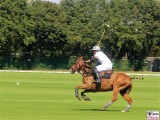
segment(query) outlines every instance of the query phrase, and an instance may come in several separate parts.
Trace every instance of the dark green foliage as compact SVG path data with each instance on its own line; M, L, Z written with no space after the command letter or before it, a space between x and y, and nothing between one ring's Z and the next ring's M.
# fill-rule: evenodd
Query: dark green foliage
M52 66L53 68L57 68L57 63L59 62L54 61L67 55L67 47L69 47L67 37L67 27L65 23L65 14L58 5L47 2L38 1L27 3L26 0L16 0L14 1L9 0L1 2L1 19L0 47L1 61L0 68L9 68L12 66L18 69L31 69L38 64L44 64L44 61L47 67Z
M29 2L26 0L0 0L0 69L7 69L13 68L20 69L32 69L43 68L47 69L66 68L70 66L72 61L70 56L75 56L81 53L87 59L92 55L90 51L91 48L98 43L103 31L106 30L100 45L105 53L106 52L110 58L120 62L123 57L128 57L127 63L122 65L129 68L119 68L121 69L132 70L142 70L144 65L143 59L148 56L160 56L160 7L159 9L160 2L152 0L107 0L62 0L60 4L56 4L39 0ZM122 63L115 62L115 67ZM106 27L107 23L110 27Z
M77 57L78 56L70 56L68 64L68 68L69 67L76 63Z
M158 46L160 40L159 39L159 27L155 27L160 25L159 20L159 13L157 12L159 7L155 1L151 0L130 1L118 0L114 0L109 2L102 0L85 0L85 2L81 0L72 0L74 1L67 0L63 0L61 5L65 10L69 19L69 23L68 24L73 32L72 36L75 43L74 47L76 48L74 53L80 52L84 54L88 53L88 49L92 47L93 45L97 44L100 37L104 29L106 30L104 37L101 43L101 47L103 47L105 52L109 54L111 58L116 58L114 59L121 60L125 56L127 56L129 64L133 66L133 70L141 70L144 65L143 61L145 57L150 55L154 46L154 50L159 52L159 49L155 46ZM109 28L103 28L103 24L109 24L110 26ZM83 48L81 52L80 48ZM159 55L159 53L153 55Z

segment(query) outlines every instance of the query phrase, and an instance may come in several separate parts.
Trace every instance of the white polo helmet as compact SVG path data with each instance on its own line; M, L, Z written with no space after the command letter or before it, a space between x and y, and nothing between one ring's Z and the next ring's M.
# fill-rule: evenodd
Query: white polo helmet
M95 50L100 51L100 47L98 46L94 46L92 50Z

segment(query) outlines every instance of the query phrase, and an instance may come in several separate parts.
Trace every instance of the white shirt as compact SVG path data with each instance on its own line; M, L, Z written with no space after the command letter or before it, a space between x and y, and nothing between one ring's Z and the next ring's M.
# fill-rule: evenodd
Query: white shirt
M105 64L112 64L111 60L101 51L99 51L95 53L94 57L98 59L98 61L102 64L100 65Z

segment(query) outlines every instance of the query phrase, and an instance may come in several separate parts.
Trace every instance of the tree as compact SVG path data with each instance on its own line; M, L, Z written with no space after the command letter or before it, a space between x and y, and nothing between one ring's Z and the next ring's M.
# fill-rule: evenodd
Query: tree
M26 13L25 11L27 7L27 4L25 0L18 0L14 1L10 0L2 0L0 4L0 15L1 13L0 20L1 31L0 34L0 48L1 60L3 61L0 66L3 67L4 67L6 63L9 63L9 65L11 64L14 58L15 55L16 57L16 53L17 53L21 52L23 45L23 40L25 37L23 25L24 19L26 19L25 15Z
M146 56L152 55L156 56L159 55L160 35L160 11L159 6L160 2L152 0L88 0L62 0L60 4L61 5L39 0L28 2L25 0L1 0L0 5L0 45L0 68L11 67L15 67L19 69L23 69L32 68L36 65L42 63L51 68L55 68L60 64L65 61L71 56L76 55L80 53L87 57L91 56L89 48L90 49L97 44L105 29L105 33L100 45L105 52L113 59L120 61L125 56L127 56L129 63L129 67L134 68L134 70L138 70L142 69L144 60ZM104 27L108 24L111 27Z
M106 34L105 34L101 44L105 51L109 52L113 58L119 60L123 58L126 54L129 60L129 64L134 67L134 70L138 70L142 69L143 65L143 59L150 54L152 48L155 44L159 45L159 28L155 26L159 26L159 14L156 10L159 8L156 1L152 0L129 1L119 0L112 0L108 1L100 0L95 0L91 1L89 0L85 1L81 0L64 0L60 3L66 13L68 18L68 24L70 27L70 31L71 31L70 35L74 44L75 50L74 48L75 53L82 52L80 53L86 54L87 49L91 47L96 44L101 34L104 30L102 26L104 24L109 24L110 28L106 30Z
M144 1L142 0L140 1L127 1L129 2L123 1L112 1L110 2L111 12L110 22L111 26L111 37L109 37L110 41L106 39L107 42L105 44L109 43L111 47L112 52L112 56L116 59L120 59L126 55L127 55L130 65L134 67L134 70L139 70L143 68L144 62L143 63L144 58L148 56L153 46L159 41L158 34L159 28L157 27L159 23L158 15L157 11L158 7L155 1L151 0Z
M107 3L106 0L83 0L62 0L61 4L60 4L64 11L66 12L67 16L67 22L70 29L70 34L69 32L70 40L70 41L74 47L74 51L73 54L80 53L84 55L88 55L89 53L89 49L98 43L98 39L99 40L104 29L103 27L107 18L108 17L103 14L107 7Z
M1 41L0 45L1 47L2 61L6 62L1 64L1 68L5 67L6 66L11 67L11 65L16 65L14 66L20 69L23 68L23 69L32 68L34 63L38 62L40 57L41 58L52 58L65 56L69 53L65 52L68 47L68 42L66 33L67 31L67 27L65 24L65 15L64 13L57 4L54 4L50 2L36 1L30 2L32 3L27 3L26 0L17 0L13 1L11 0L1 1L1 15L2 13L1 20L1 34L0 32ZM4 64L9 63L8 66Z

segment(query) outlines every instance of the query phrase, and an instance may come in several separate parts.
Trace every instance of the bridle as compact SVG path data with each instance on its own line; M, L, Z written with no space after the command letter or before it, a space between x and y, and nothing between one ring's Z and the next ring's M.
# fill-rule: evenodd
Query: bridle
M78 59L75 64L72 65L71 69L70 69L72 73L75 73L77 70L78 74L81 70L81 67L79 66L81 66L79 61L81 60Z
M85 63L83 59L78 59L74 65L71 68L72 73L75 73L77 71L79 74L81 74L83 77L84 75L91 75L91 67L87 63ZM89 68L87 69L87 68ZM89 69L89 70L88 69ZM88 70L88 71L87 71Z

